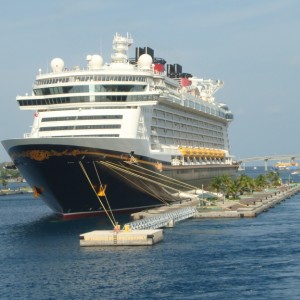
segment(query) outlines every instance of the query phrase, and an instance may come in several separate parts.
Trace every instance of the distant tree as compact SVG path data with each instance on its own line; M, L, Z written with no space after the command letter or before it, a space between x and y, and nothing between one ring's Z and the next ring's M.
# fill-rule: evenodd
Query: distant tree
M234 199L238 199L240 195L242 195L245 193L253 193L255 190L260 191L270 186L279 186L281 183L281 179L278 172L271 172L265 175L260 174L255 179L245 174L243 174L234 179L232 179L229 175L225 174L220 176L215 177L211 182L209 188L214 191L218 193L223 193L227 198L231 197Z
M280 186L281 184L281 179L279 173L274 171L272 171L266 175L267 180L268 180L270 185L273 186Z
M266 176L261 174L259 175L255 178L255 182L257 189L261 191L262 190L268 186L268 182Z
M1 182L4 189L6 189L8 184L8 181L6 179L2 179Z
M241 194L241 180L240 182L239 178L235 178L237 179L231 181L228 187L228 192L227 197L231 196L234 199L239 199L239 195Z
M8 164L6 163L2 163L0 166L1 167L0 178L1 179L5 179L9 177L12 178L17 178L21 176L21 175L18 169L7 169L4 167Z
M230 193L230 188L233 183L233 182L232 178L228 175L227 174L223 174L214 178L210 184L210 188L218 193L222 192L226 197L227 198L229 197Z
M254 192L256 186L255 184L255 180L251 177L245 174L240 175L237 179L240 183L240 194L243 195L245 193L253 193L253 190Z
M211 182L209 188L218 193L222 192L221 191L222 186L223 182L222 181L221 176L218 176L214 178Z

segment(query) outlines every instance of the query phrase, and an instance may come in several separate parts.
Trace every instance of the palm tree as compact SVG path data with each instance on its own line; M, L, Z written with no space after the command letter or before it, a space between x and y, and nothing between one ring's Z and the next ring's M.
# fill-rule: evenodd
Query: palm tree
M261 175L258 175L255 179L255 183L258 190L261 190L267 187L268 186L268 182L266 176L259 174Z
M210 184L210 187L218 193L222 192L226 197L227 199L229 196L229 189L233 182L232 178L228 175L227 174L223 174L223 175L215 177Z
M231 181L230 185L228 187L228 198L230 194L231 195L233 199L237 199L240 197L237 195L241 194L241 183L240 178L236 178L236 179Z
M269 181L271 186L280 186L281 184L281 179L279 173L277 172L271 171L273 172L268 173L266 176Z
M222 186L223 182L222 181L221 176L218 176L214 178L211 182L209 187L213 190L217 192L218 193L220 193Z
M240 194L242 195L246 192L250 193L254 193L253 192L255 188L255 182L253 178L245 174L243 174L236 179L239 180L240 184Z

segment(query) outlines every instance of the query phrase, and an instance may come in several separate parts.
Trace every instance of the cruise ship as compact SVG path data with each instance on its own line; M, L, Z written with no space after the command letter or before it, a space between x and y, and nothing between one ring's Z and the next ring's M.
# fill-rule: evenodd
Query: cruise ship
M183 72L183 67L177 63L167 63L165 59L155 56L152 47L135 47L134 58L130 58L129 53L133 40L129 34L121 35L117 33L113 38L112 52L110 62L106 64L101 54L86 55L85 66L69 68L61 58L54 58L51 62L51 72L44 73L39 69L33 86L31 95L17 96L16 100L21 110L32 110L34 114L31 132L25 133L23 138L5 140L1 142L15 165L33 189L35 196L40 198L56 213L66 218L74 216L103 213L107 210L114 212L129 212L168 204L182 199L182 193L193 189L206 187L213 178L224 173L234 177L238 168L231 155L228 134L228 127L234 116L226 104L215 101L214 94L224 85L223 81L199 78L187 72Z

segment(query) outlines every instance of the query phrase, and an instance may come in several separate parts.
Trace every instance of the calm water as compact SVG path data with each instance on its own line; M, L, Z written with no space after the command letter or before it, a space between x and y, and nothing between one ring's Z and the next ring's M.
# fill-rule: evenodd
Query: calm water
M109 223L102 218L93 218L82 220L63 221L55 219L51 212L43 203L27 195L0 197L0 299L7 299L300 299L300 193L254 219L190 220L178 223L175 228L164 230L164 241L154 246L141 247L91 248L80 248L78 234L97 229L110 228ZM127 217L117 218L121 224L127 221Z

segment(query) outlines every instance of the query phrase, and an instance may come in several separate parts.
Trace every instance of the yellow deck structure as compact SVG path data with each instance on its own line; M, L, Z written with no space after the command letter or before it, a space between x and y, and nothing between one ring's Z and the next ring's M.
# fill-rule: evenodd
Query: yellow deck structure
M223 150L217 149L213 149L198 147L179 147L179 150L181 154L185 157L197 157L206 158L219 158L221 159L225 157L225 151Z

